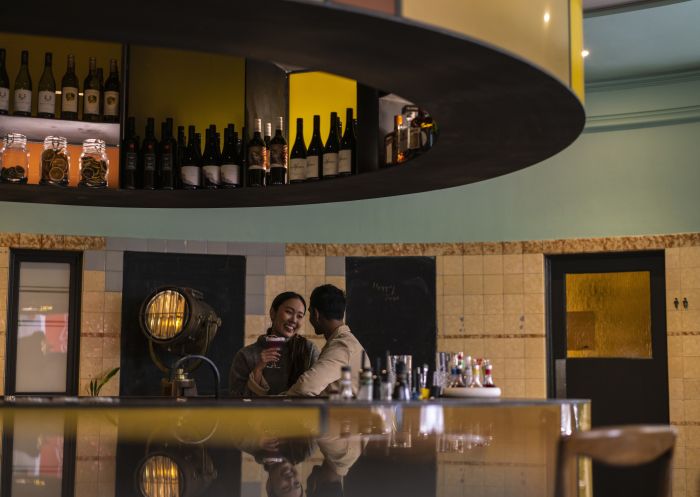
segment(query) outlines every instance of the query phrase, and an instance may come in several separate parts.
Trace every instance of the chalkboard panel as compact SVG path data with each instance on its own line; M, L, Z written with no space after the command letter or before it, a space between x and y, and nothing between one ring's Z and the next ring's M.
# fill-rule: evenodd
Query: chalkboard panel
M346 262L346 283L348 303L346 320L352 331L363 345L371 358L382 356L389 350L393 354L411 354L414 366L425 363L434 367L436 344L436 278L435 259L431 257L347 257Z
M161 379L164 375L151 361L148 351L148 343L139 326L138 315L143 301L157 288L168 285L188 287L201 291L205 300L215 311L221 319L222 323L207 355L218 366L221 376L221 391L223 395L228 389L228 374L234 355L244 345L245 295L245 257L238 256L125 252L122 309L120 396L152 396L161 394ZM203 363L193 374L200 394L214 394L213 373ZM170 364L175 357L158 351L166 364Z

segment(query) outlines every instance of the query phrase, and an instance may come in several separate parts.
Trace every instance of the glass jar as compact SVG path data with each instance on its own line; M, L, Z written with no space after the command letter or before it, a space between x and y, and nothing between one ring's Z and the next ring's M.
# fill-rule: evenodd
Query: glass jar
M41 173L40 184L48 184L62 186L67 186L69 181L70 157L67 145L67 138L56 136L47 136L44 141L44 148L41 158Z
M2 147L0 149L0 181L8 183L26 183L28 178L29 159L30 155L27 149L27 139L25 135L17 133L8 133L3 139Z
M88 139L83 142L82 152L80 157L79 182L79 186L94 188L103 188L107 187L108 168L108 160L105 148L105 141L98 139Z

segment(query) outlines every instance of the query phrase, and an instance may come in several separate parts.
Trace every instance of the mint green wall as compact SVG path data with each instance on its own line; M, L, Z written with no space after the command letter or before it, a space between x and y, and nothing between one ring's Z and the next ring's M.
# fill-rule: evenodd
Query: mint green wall
M187 210L120 209L0 203L0 231L57 233L155 238L285 242L418 242L516 240L625 235L700 231L700 105L700 75L685 75L682 79L645 84L594 88L588 97L589 129L572 146L549 160L513 174L472 185L435 192L365 201L281 208Z

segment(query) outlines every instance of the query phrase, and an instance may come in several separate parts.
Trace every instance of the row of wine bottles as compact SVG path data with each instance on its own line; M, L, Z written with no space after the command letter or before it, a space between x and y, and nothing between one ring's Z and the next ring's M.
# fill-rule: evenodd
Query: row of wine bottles
M302 118L297 118L296 138L290 155L284 135L284 118L279 117L274 136L269 125L266 135L262 135L262 119L256 119L253 137L248 141L245 127L240 138L232 123L224 129L223 149L220 134L213 123L206 129L203 151L201 135L192 124L188 127L186 136L184 126L177 126L177 139L173 134L173 119L169 118L161 124L161 141L156 140L154 118L148 118L143 142L137 135L133 116L127 119L125 138L122 145L121 187L127 189L207 189L272 186L345 176L356 173L356 121L353 117L353 110L349 107L346 112L346 127L341 139L342 124L336 113L331 113L331 128L325 146L320 135L320 116L314 116L313 134L308 149L305 143Z
M84 81L82 94L75 68L75 57L68 54L66 71L61 81L60 93L57 88L52 69L52 52L45 52L44 68L38 84L37 107L37 116L44 118L55 118L60 111L60 119L79 120L79 98L83 96L82 120L92 122L119 122L120 92L120 84L118 68L116 59L110 59L110 73L106 80L103 79L103 69L98 67L95 57L89 58L89 71ZM6 51L0 47L0 114L9 114L11 101L13 115L22 116L31 116L33 105L33 86L29 66L29 52L25 50L21 52L21 64L11 92L10 82L6 68ZM57 102L57 95L61 96Z

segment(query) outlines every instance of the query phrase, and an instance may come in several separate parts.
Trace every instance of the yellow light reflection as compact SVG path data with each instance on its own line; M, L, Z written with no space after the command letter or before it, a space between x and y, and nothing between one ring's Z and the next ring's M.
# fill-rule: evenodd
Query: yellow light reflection
M149 302L146 308L146 321L147 327L152 336L159 339L169 339L174 337L181 333L183 328L187 303L183 295L177 291L171 290L166 290L156 294Z
M141 491L144 497L178 497L181 495L180 490L180 471L176 463L169 457L159 455L150 457L142 466L140 482L141 484Z
M549 11L545 11L543 19L544 19L544 23L546 24L550 22L550 13Z

